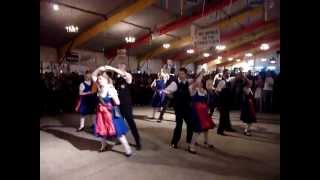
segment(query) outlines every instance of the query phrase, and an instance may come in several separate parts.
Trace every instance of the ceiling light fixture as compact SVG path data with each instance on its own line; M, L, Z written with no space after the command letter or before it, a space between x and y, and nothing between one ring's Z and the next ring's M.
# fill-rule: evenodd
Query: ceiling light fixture
M261 61L264 62L268 60L266 58L262 58Z
M252 57L254 55L251 53L246 53L245 56L248 57Z
M270 62L271 64L275 64L277 62L275 60L271 60Z
M216 59L221 60L222 58L222 56L218 56L218 58Z
M233 61L233 58L231 57L227 59L230 61Z
M58 11L60 9L59 6L60 5L54 4L52 6L54 11Z
M209 57L211 55L208 53L203 53L204 58L205 57Z
M169 43L165 43L164 45L163 43L163 47L166 49L170 48L170 44Z
M242 60L240 59L235 60L238 62L239 62Z
M188 49L187 52L189 54L193 54L194 53L194 49Z
M262 45L261 43L260 49L263 50L268 50L270 48L269 44L263 43Z
M135 41L135 37L129 36L125 37L126 44L127 43L134 43Z
M216 47L216 51L217 50L221 51L226 49L226 46L224 45L217 45Z
M79 30L78 26L72 25L69 25L65 26L66 31L69 33L77 33Z
M268 66L267 69L270 70L275 70L277 68L274 66Z

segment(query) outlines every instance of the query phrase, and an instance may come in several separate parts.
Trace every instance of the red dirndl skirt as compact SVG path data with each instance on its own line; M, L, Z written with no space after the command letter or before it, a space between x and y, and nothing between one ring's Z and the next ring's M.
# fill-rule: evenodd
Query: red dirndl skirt
M215 124L212 118L212 117L209 116L208 111L208 105L206 103L196 102L198 103L194 103L195 112L197 113L197 116L200 123L201 129L204 130L213 129L215 126Z

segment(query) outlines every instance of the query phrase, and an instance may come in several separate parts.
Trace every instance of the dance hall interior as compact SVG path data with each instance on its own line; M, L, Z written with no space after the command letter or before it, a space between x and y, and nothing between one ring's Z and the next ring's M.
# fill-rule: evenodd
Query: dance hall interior
M40 0L40 151L40 180L167 180L280 180L280 0Z

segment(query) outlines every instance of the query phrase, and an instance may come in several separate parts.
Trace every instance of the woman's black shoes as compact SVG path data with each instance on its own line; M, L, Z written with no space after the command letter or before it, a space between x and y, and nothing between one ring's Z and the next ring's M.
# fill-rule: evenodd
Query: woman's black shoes
M78 132L84 131L84 127L80 128L79 128L75 131Z

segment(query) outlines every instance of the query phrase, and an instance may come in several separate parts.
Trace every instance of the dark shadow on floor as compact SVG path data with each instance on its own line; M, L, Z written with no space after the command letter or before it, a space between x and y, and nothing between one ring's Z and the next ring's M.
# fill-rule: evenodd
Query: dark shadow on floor
M163 154L161 152L153 157L139 156L135 157L129 160L134 162L139 163L155 165L162 165L172 167L184 168L194 170L201 171L214 174L218 174L226 176L232 176L245 178L260 177L259 179L279 179L279 173L271 172L262 168L264 164L260 163L252 162L238 158L232 161L229 160L227 161L221 158L216 157L214 153L212 157L205 157L210 159L211 161L204 162L201 160L195 160L194 158L198 156L203 156L198 154L188 154L189 158L185 158L182 154L184 150L173 150L176 152ZM183 153L188 153L187 151Z
M173 131L167 128L158 127L157 129L151 128L145 128L141 129L141 132L145 133L143 134L148 134L148 136L149 138L153 138L158 140L162 142L160 143L168 144L169 146L170 139L168 139L168 137L163 136L165 135L169 135L170 138L173 132ZM234 160L242 160L256 162L259 162L255 160L247 157L238 155L234 155L230 153L224 152L216 147L212 149L204 148L200 143L199 148L206 149L205 151L217 153L215 154L220 155L228 158ZM182 136L180 140L180 143L184 143L186 140L184 136ZM183 147L181 146L180 145L178 150L182 150L185 151ZM204 154L203 154L204 156L206 155Z
M235 131L237 132L230 133L226 132L226 135L230 137L239 138L247 140L251 140L259 142L269 143L274 144L280 144L280 134L265 131L264 129L252 130L252 136L248 136L244 135L243 131L243 127L238 125L238 126L233 125L233 129L237 130Z
M67 141L73 145L75 147L80 150L98 151L100 148L100 142L96 140L93 140L80 137L58 130L54 129L43 129L40 131L43 131L53 135L60 139L66 140ZM113 150L111 149L112 147L110 144L107 149L110 151L124 155L124 153L119 151Z

